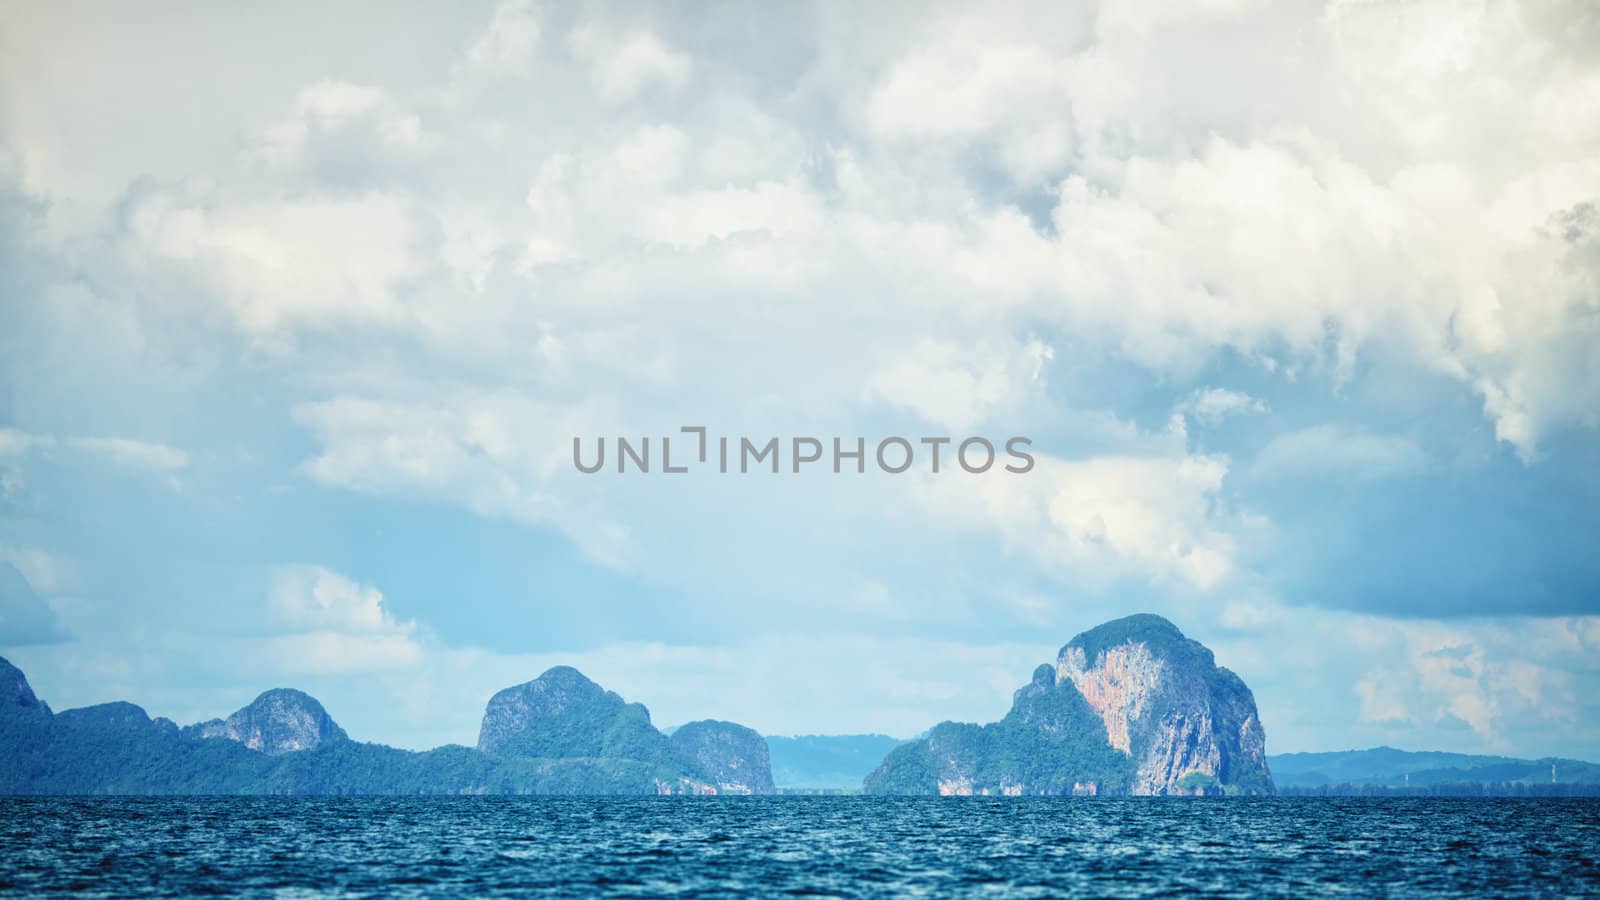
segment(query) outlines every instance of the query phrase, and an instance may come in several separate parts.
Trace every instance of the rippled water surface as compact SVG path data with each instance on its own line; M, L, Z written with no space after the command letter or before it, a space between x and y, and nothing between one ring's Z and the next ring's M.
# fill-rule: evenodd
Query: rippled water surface
M72 890L112 895L205 893L407 895L522 893L641 895L704 893L849 895L893 893L1017 896L1127 896L1179 890L1222 895L1261 893L1592 894L1600 891L1600 800L1288 799L1260 800L783 797L603 799L461 798L0 798L0 895Z

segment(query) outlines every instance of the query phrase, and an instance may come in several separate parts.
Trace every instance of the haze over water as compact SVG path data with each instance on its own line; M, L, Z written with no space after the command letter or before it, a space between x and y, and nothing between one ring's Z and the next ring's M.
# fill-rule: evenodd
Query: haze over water
M761 894L854 895L892 893L1003 896L1143 896L1180 891L1211 895L1403 892L1418 895L1586 894L1600 891L1600 800L1296 799L1156 799L779 797L773 798L229 798L15 798L0 800L0 891L23 893L90 889L107 895L208 893L442 896L498 894Z

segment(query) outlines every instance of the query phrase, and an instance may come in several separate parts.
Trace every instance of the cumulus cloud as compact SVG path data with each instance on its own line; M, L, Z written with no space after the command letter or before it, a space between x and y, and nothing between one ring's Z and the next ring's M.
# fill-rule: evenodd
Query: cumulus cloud
M0 545L0 562L14 567L33 589L49 594L56 594L68 588L74 582L74 568L71 562L63 557L35 547L22 547L11 545Z
M1426 731L1462 722L1488 747L1507 746L1519 737L1511 730L1531 722L1572 723L1591 712L1577 687L1579 679L1593 676L1595 617L1584 617L1497 623L1442 624L1423 622L1396 623L1363 617L1349 622L1357 643L1368 647L1374 670L1355 684L1361 721L1400 731Z
M866 388L868 395L912 410L922 419L963 435L1005 413L1014 413L1042 390L1045 368L1055 353L1050 346L1036 339L997 346L983 341L972 347L931 340L922 341L905 356L868 377Z
M1551 429L1591 427L1597 378L1587 365L1594 262L1590 205L1600 185L1588 135L1526 110L1533 131L1555 135L1522 171L1500 167L1453 100L1431 118L1436 133L1420 133L1414 98L1454 72L1482 94L1495 77L1523 81L1552 104L1590 103L1586 77L1546 68L1496 73L1495 50L1526 39L1501 15L1460 15L1444 33L1433 27L1442 13L1411 11L1390 29L1358 6L1337 4L1307 25L1309 48L1354 85L1349 120L1294 115L1316 104L1269 103L1281 119L1255 125L1219 117L1208 133L1174 114L1162 130L1144 130L1141 91L1165 103L1174 75L1137 47L1176 40L1192 56L1174 24L1201 20L1266 39L1285 25L1249 3L1184 5L1132 18L1107 7L1035 27L1004 17L984 21L955 11L933 17L903 41L842 46L868 75L825 85L862 112L861 133L824 134L808 119L761 112L732 85L714 84L688 108L614 120L575 113L563 142L520 133L510 111L494 110L494 129L463 127L481 113L470 94L433 102L434 130L384 87L323 80L305 88L248 153L316 182L337 169L367 189L294 199L244 183L141 195L128 215L136 253L196 266L252 335L372 321L405 331L433 331L457 315L423 288L442 261L481 291L503 259L522 279L547 279L551 265L583 261L580 278L560 284L562 297L608 295L635 282L637 240L703 256L702 273L753 265L780 279L786 266L872 282L876 270L943 276L948 289L921 294L923 319L954 315L977 327L1016 334L1020 300L1032 320L1099 341L1159 375L1185 371L1223 351L1244 352L1286 372L1322 365L1346 379L1362 354L1398 349L1475 392L1502 439L1530 458ZM565 29L565 46L597 99L613 103L686 84L694 64L661 30L587 20ZM449 166L503 152L510 137L527 144L527 209L505 208L507 183L460 179L480 209L446 209L421 173L387 168L389 158L434 146ZM525 60L546 30L523 5L502 4L464 55L473 65ZM1044 184L1030 220L981 182L988 165L1000 165L1020 189ZM882 334L902 323L902 303L885 296L864 324ZM1281 59L1256 47L1229 68L1272 72ZM1394 119L1399 132L1375 145L1376 131L1355 129L1368 112ZM872 251L872 266L861 267L828 232ZM904 138L943 149L896 162ZM764 237L779 249L744 243L704 250L737 234ZM670 288L676 297L707 290L692 277ZM947 71L965 72L958 90L939 87ZM1473 149L1444 156L1445 136ZM699 170L723 161L737 179ZM947 338L922 325L912 342ZM1304 88L1318 99L1328 83L1311 78ZM839 314L867 311L843 296ZM917 188L936 175L952 189Z
M629 545L628 528L590 505L584 515L573 514L573 492L559 490L561 481L570 480L570 441L573 436L595 433L596 427L578 410L555 409L512 392L493 396L441 396L428 403L375 401L354 397L340 397L300 407L295 415L323 441L323 452L303 464L307 475L328 486L381 494L395 494L460 504L481 515L565 528L579 546L599 560L620 565L625 561Z
M1106 455L1072 461L1038 453L1033 473L965 479L928 477L918 482L915 495L921 508L940 522L996 534L1049 572L1068 573L1088 584L1105 584L1121 577L1152 581L1183 592L1212 590L1223 584L1236 568L1236 531L1244 522L1216 509L1228 464L1225 458L1183 453L1151 453L1144 455Z
M334 197L218 207L206 198L157 193L137 199L129 215L130 239L136 251L155 261L168 261L184 266L213 287L242 331L265 341L303 329L327 329L349 322L392 323L405 320L404 285L422 270L411 248L418 235L405 200L393 194L377 192L354 197Z
M423 653L415 621L397 621L384 606L384 597L376 588L361 585L336 572L317 566L282 567L276 575L267 601L273 622L287 633L269 638L265 650L281 671L292 673L326 673L382 670L415 665Z
M483 33L468 51L468 58L473 65L492 71L520 75L528 75L530 58L540 41L542 31L538 20L531 11L531 4L523 0L508 0L497 5L490 21Z
M933 611L964 628L1055 621L1084 585L1129 584L1176 604L1221 597L1220 626L1245 631L1301 619L1248 592L1285 559L1248 488L1265 484L1321 511L1324 492L1480 475L1499 454L1542 479L1550 521L1581 516L1586 482L1543 454L1588 450L1598 438L1600 79L1592 25L1575 3L1086 3L976 11L954 6L868 15L827 5L790 17L758 8L689 19L664 10L546 7L511 1L445 26L334 21L292 61L258 56L262 31L304 33L292 16L156 22L135 41L112 22L92 33L44 6L0 13L0 296L6 303L0 500L19 498L37 460L73 457L166 475L251 456L218 495L243 505L263 491L334 491L451 505L639 575L642 591L711 592L745 564L793 606L827 610L834 597L756 540L813 542L804 569L838 573L839 595L886 619ZM784 487L575 483L566 456L573 435L659 433L713 417L723 428L852 435L908 429L1034 433L1039 464L1030 475ZM351 658L377 669L414 659L416 637L356 581L323 591L306 575L285 660ZM1454 720L1492 730L1510 699L1458 690L1450 667L1426 676L1460 703L1390 695L1380 676L1335 691L1382 721ZM1009 598L984 605L918 598L897 583L961 573ZM1559 681L1491 661L1478 677L1551 695ZM1596 592L1575 562L1562 599L1540 610L1589 609ZM217 446L147 443L166 423ZM130 409L153 424L107 425Z
M381 169L385 154L417 155L425 151L431 138L424 132L419 117L398 107L381 88L331 80L322 81L301 91L287 115L264 131L252 153L265 164L276 169L296 169L324 176L359 180Z
M1208 387L1196 391L1188 396L1175 407L1175 411L1191 416L1203 424L1213 425L1232 415L1261 415L1268 411L1267 405L1262 401L1243 393L1216 387Z
M689 56L670 47L657 36L646 31L620 35L610 33L602 27L589 25L577 28L567 36L567 45L574 57L588 66L598 96L609 104L630 100L642 91L653 88L668 92L681 88L689 79L693 65Z
M1596 677L1597 616L1472 618L1443 622L1268 605L1271 614L1235 634L1217 633L1208 641L1220 663L1239 673L1253 689L1275 752L1395 746L1407 749L1451 748L1457 751L1535 756L1552 754L1581 756L1597 736L1595 695L1586 688Z
M0 645L13 646L59 642L67 639L67 634L51 607L35 593L33 587L16 566L8 562L0 562Z

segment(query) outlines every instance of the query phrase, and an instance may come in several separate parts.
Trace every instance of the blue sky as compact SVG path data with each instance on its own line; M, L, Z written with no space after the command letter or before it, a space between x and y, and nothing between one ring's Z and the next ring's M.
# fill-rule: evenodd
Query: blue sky
M311 690L355 736L411 747L471 741L488 694L565 662L651 708L658 723L729 717L770 733L882 731L909 736L942 719L996 719L1029 673L1078 631L1135 610L1166 614L1253 686L1273 752L1375 745L1600 758L1600 82L1596 25L1580 3L1239 3L1051 4L975 14L960 7L801 5L760 9L517 3L256 11L57 3L9 5L0 19L0 648L57 708L126 698L185 723L228 712L273 685ZM661 435L698 423L729 435L1032 437L1039 465L1029 474L580 476L569 462L572 436Z

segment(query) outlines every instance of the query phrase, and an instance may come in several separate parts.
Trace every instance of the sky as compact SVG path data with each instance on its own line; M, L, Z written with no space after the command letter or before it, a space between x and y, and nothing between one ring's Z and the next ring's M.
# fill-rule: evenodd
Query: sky
M226 714L272 686L309 690L354 737L414 748L470 742L492 692L568 663L671 724L713 716L774 733L918 733L940 720L997 720L1031 672L1078 632L1134 611L1164 614L1252 686L1272 753L1377 746L1600 759L1600 15L1584 0L1418 2L1187 0L1133 4L339 4L23 3L0 5L0 648L56 710L124 698L184 724ZM670 435L697 424L725 436L1031 438L1031 472L790 473L579 474L571 440Z

